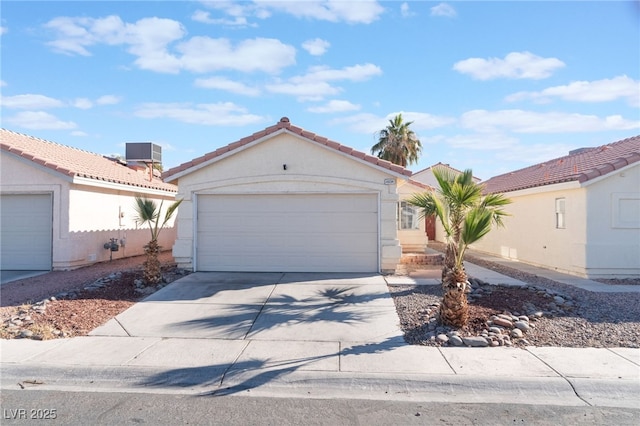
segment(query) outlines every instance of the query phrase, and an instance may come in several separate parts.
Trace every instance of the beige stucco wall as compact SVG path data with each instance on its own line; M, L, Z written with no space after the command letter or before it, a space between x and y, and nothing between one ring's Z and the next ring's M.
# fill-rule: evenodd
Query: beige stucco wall
M493 230L480 241L473 245L474 249L580 276L594 278L640 276L640 217L635 223L617 224L615 216L628 219L638 216L640 212L640 164L631 167L581 185L575 182L552 185L544 187L506 193L514 202L506 208L512 216L505 219L506 228ZM566 198L566 228L556 230L555 217L555 198ZM621 196L624 200L622 209L616 207Z
M400 229L396 211L396 217L398 232L398 236L403 252L425 252L428 242L425 226L425 218L419 220L420 229ZM413 185L409 182L400 182L398 188L399 201L405 201L411 198L415 194L425 192L426 189Z
M606 179L595 179L586 183L585 188L587 192L586 206L589 213L587 219L587 233L588 243L585 248L586 268L586 275L592 277L631 276L640 277L640 162L636 164L607 175Z
M110 251L103 248L110 238L125 239L125 246L112 254L114 259L144 254L143 246L150 240L150 232L147 227L142 228L136 225L134 220L133 205L136 192L130 192L125 185L114 185L110 188L98 187L74 183L72 179L26 160L3 152L0 158L0 183L2 193L51 193L53 201L52 236L52 266L53 270L71 269L110 259ZM160 233L160 244L168 250L175 240L176 228L172 222ZM149 196L159 201L165 199L163 210L176 198L172 195L162 196L155 194ZM124 212L124 219L118 220L119 207ZM104 186L110 186L105 182L100 184ZM139 189L131 187L135 191Z
M341 193L356 192L377 194L380 201L379 211L380 217L379 242L380 268L383 272L395 270L401 255L401 250L396 227L396 205L398 198L395 184L385 184L385 180L395 176L366 164L362 164L356 159L288 133L280 133L242 149L225 158L220 158L214 163L179 178L177 182L179 187L178 197L184 199L178 215L178 234L173 250L174 258L182 267L193 268L194 249L194 212L198 210L195 202L197 194L222 194L315 193ZM288 169L282 168L285 163Z

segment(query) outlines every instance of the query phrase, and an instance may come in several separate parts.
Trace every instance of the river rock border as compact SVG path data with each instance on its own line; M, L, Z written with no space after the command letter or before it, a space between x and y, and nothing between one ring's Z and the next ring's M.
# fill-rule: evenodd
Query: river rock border
M427 340L442 346L469 347L491 347L525 345L529 345L526 336L527 332L535 327L535 322L541 318L559 316L575 310L575 303L572 298L550 289L532 285L526 285L521 288L543 297L548 302L543 306L537 306L529 302L524 303L524 312L510 312L506 311L500 314L494 315L486 322L485 327L478 335L465 335L459 330L443 326L438 326L438 319L437 315L439 304L429 306L436 314L431 318ZM470 303L491 294L497 288L510 286L503 284L490 284L478 279L471 278L469 292L467 296Z

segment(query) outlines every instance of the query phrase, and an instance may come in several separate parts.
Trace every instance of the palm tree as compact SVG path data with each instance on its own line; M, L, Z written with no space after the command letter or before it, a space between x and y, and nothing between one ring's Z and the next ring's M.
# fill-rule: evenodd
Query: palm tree
M433 173L437 180L440 188L434 192L415 194L408 202L422 209L421 214L425 217L435 214L442 224L446 235L446 246L442 276L442 283L444 294L440 309L440 320L442 324L459 328L463 327L468 323L469 311L466 294L469 284L463 262L465 252L469 245L477 241L490 232L492 225L503 226L502 218L508 214L502 207L512 202L501 194L483 195L484 186L473 181L472 170L466 170L462 173L457 174L447 169L434 169Z
M371 153L378 156L380 158L405 167L409 164L417 163L420 154L422 149L421 143L413 131L408 127L414 122L403 122L402 114L398 114L391 120L389 120L389 125L378 133L379 138L377 143L371 148Z
M160 218L163 204L163 200L158 207L155 201L144 197L136 196L134 206L137 216L136 220L143 225L148 222L151 234L151 241L144 247L146 256L144 264L144 278L147 285L155 285L159 283L162 278L160 262L158 256L161 248L158 242L158 238L161 230L171 218L182 201L181 199L171 204L166 210L163 221L160 224Z

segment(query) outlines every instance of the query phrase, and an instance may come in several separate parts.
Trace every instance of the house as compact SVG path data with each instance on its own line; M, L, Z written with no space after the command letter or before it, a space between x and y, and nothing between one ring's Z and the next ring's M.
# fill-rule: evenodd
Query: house
M414 181L426 185L430 188L439 188L439 185L433 173L435 169L446 170L455 175L461 174L461 171L452 167L448 164L438 162L438 163L414 173L411 178ZM429 240L436 241L445 241L445 234L444 229L435 216L430 216L425 218L425 230ZM476 177L473 177L474 182L479 183L480 179Z
M276 124L163 173L164 180L178 185L178 197L184 199L177 217L178 236L172 252L178 265L197 271L359 272L390 272L395 270L402 253L397 227L398 185L411 175L410 170L358 151L293 125L284 117Z
M67 270L106 260L143 254L143 247L151 239L148 225L142 226L135 220L134 201L136 195L142 195L168 205L174 200L177 189L174 185L165 183L146 170L135 170L117 161L89 152L0 128L0 146L1 270ZM170 248L175 238L175 229L167 229L160 234L160 245Z
M487 193L502 193L514 202L506 208L511 215L505 219L506 229L495 229L472 247L475 249L547 268L590 278L640 277L640 135L598 147L578 149L565 156L491 178L485 182Z

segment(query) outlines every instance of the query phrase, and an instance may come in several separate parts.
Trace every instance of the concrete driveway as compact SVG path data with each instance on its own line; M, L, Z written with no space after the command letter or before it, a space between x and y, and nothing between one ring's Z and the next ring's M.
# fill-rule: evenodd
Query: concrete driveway
M201 273L192 274L173 283L150 296L91 333L94 336L120 336L243 340L339 342L393 343L400 344L403 340L394 304L383 277L379 275L355 274L288 273Z

